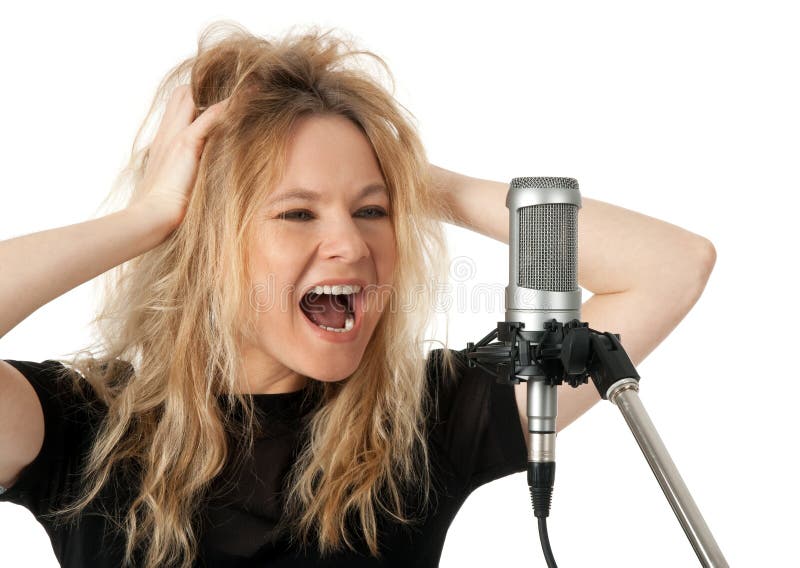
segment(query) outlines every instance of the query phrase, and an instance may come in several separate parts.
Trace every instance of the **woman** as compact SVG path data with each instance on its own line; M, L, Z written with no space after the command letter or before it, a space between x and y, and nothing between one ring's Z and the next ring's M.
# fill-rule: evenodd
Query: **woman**
M0 262L11 276L0 284L0 334L6 333L39 307L80 284L116 266L98 322L99 342L68 361L0 362L0 485L8 489L0 498L27 506L46 527L62 566L304 565L324 557L332 565L436 566L449 523L468 494L483 483L526 468L524 384L512 391L462 364L463 354L443 346L425 360L421 349L437 283L446 277L446 256L441 221L456 223L507 243L506 184L473 179L428 165L417 133L392 96L352 60L364 53L331 35L314 32L269 42L236 27L213 25L202 34L197 55L181 63L165 77L135 143L128 170L134 189L126 208L103 218L0 242ZM706 239L655 219L586 198L580 213L579 280L596 294L582 306L582 319L597 329L617 332L636 365L679 323L700 295L714 263L714 248ZM560 400L558 429L576 419L598 399L591 388L565 390ZM144 146L140 140L160 102L169 99L154 140Z

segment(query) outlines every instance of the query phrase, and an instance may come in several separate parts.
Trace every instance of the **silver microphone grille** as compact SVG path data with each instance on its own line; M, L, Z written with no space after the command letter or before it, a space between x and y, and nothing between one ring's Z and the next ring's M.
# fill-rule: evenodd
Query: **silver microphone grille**
M562 177L515 177L510 183L510 189L525 188L541 188L545 189L554 188L579 189L578 181L574 178Z
M578 206L571 203L545 203L523 207L517 210L519 217L519 257L518 286L533 289L560 292L569 292L578 290L577 273L577 224ZM524 177L513 179L510 185L511 190L518 188L547 190L555 188L579 191L578 182L574 178L551 177Z

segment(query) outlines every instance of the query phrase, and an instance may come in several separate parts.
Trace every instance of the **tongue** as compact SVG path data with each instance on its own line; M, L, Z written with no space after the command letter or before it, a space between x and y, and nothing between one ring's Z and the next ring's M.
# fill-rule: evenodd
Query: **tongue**
M338 329L344 328L347 308L346 299L337 295L327 294L322 294L318 296L312 293L305 297L301 303L301 307L311 320L315 323Z

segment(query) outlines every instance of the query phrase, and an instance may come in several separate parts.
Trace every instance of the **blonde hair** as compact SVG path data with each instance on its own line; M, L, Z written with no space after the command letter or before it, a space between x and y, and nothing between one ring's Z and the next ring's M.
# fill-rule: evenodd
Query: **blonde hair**
M353 518L372 554L380 557L376 520L381 513L402 524L415 521L404 509L404 495L412 491L428 502L430 490L425 426L429 405L422 337L434 312L436 284L447 280L447 248L441 221L453 218L432 190L425 153L410 114L394 98L394 79L384 60L372 52L355 49L352 41L315 28L272 41L255 36L236 23L215 21L200 34L197 54L181 62L164 77L134 142L128 166L119 177L112 194L133 186L129 199L135 199L147 164L149 146L142 143L143 134L176 86L188 82L199 110L230 96L230 105L208 136L184 221L162 244L110 272L97 318L98 339L93 346L60 360L79 391L90 387L103 406L102 421L82 472L84 483L78 499L53 514L75 518L98 494L118 468L136 472L134 499L117 523L126 534L126 566L141 545L146 553L143 566L192 565L199 538L194 523L211 484L231 458L253 449L253 396L236 392L244 374L238 340L255 334L253 310L248 308L248 249L254 214L284 170L289 130L302 115L343 115L359 127L373 147L389 190L397 253L392 293L395 300L414 297L413 308L384 311L355 373L340 382L308 381L315 407L301 439L306 440L289 476L283 524L295 542L315 545L322 555L353 546L346 519ZM363 55L381 64L393 82L391 93L361 65ZM454 368L444 339L444 366ZM243 444L237 449L230 447L229 433Z

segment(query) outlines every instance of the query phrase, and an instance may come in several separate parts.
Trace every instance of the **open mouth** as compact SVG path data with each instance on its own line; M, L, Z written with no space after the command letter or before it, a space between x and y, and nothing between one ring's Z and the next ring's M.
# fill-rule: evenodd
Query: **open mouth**
M321 290L324 287L318 286L306 293L300 300L300 308L307 319L324 330L336 333L347 333L355 327L357 315L355 307L356 303L356 295L360 293L360 286L343 286L327 287L332 290L329 294Z

